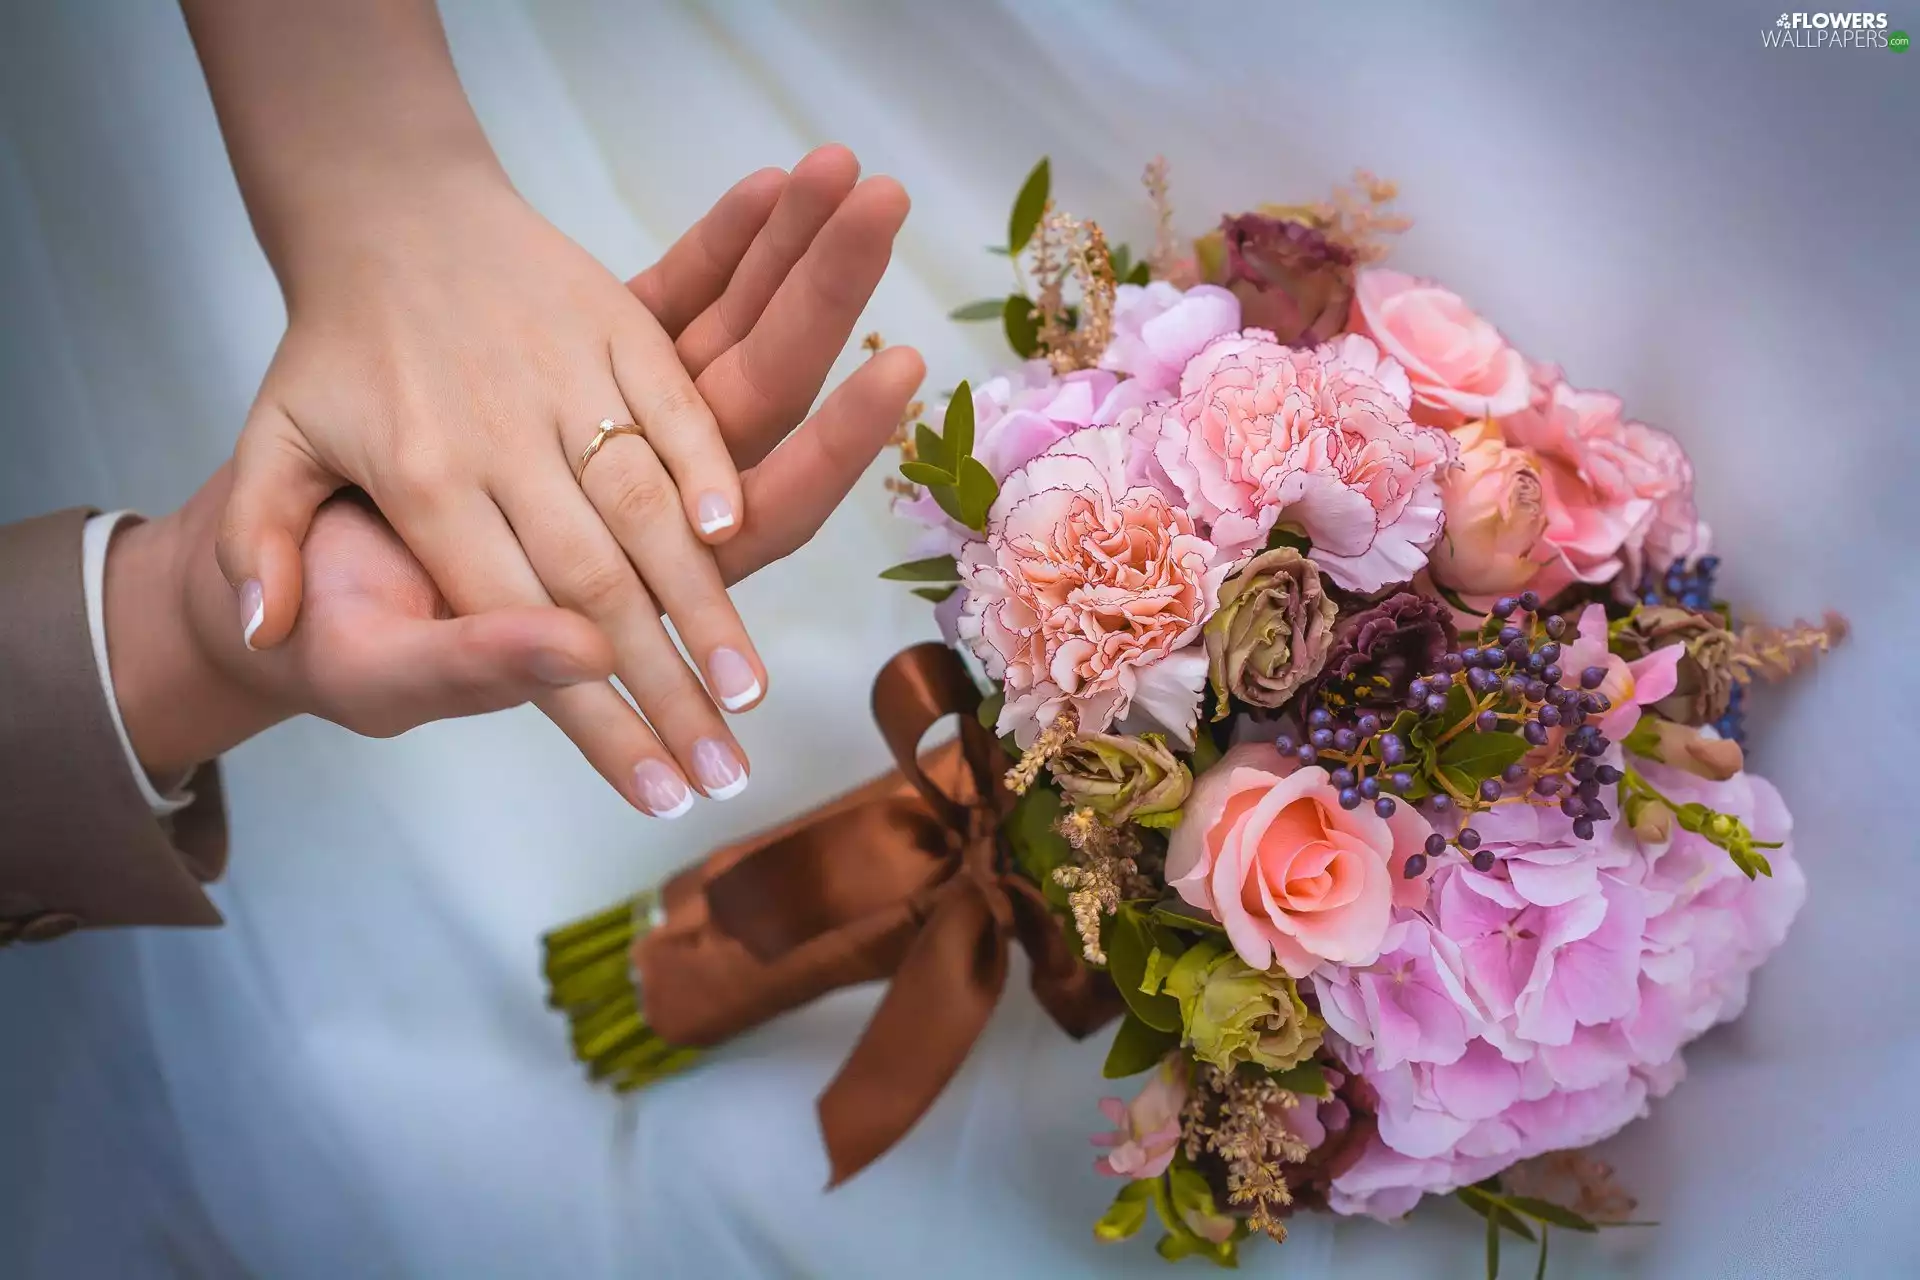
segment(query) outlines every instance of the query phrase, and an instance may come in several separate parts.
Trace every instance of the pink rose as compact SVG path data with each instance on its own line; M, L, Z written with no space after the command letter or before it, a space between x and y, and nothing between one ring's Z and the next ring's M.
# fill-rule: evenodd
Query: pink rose
M1193 519L1155 488L1128 484L1128 435L1118 426L1079 431L1007 477L989 514L985 539L968 543L956 557L967 595L958 620L958 633L1007 693L997 729L1027 747L1063 710L1073 709L1082 733L1101 732L1136 710L1188 746L1209 664L1200 631L1216 606L1219 586L1232 565L1195 529Z
M1454 444L1444 432L1418 426L1407 415L1410 390L1403 370L1366 339L1351 335L1309 350L1286 348L1265 331L1250 330L1211 342L1185 369L1178 400L1124 418L1194 514L1207 522L1208 536L1229 555L1259 547L1280 520L1300 526L1312 540L1314 561L1336 584L1367 593L1410 579L1422 568L1444 521L1436 471L1453 458Z
M1102 369L1113 370L1129 377L1149 399L1174 393L1189 361L1212 340L1240 329L1241 304L1231 292L1213 285L1198 285L1183 291L1163 281L1143 286L1119 285L1114 306L1114 336L1100 363Z
M1615 576L1627 558L1637 561L1644 548L1664 563L1699 550L1701 541L1692 501L1692 468L1684 451L1668 433L1623 418L1621 401L1609 393L1577 390L1559 381L1532 405L1499 421L1508 442L1531 451L1538 460L1548 516L1547 540L1560 560L1534 587L1547 596L1573 581L1604 582Z
M1446 529L1432 550L1428 567L1435 582L1469 596L1481 597L1519 591L1538 575L1542 560L1553 557L1553 549L1542 544L1548 521L1542 481L1533 456L1506 444L1492 422L1478 419L1452 432L1460 447L1460 467L1443 472L1441 488L1446 515Z
M1342 809L1328 772L1317 766L1295 768L1269 742L1236 746L1198 780L1171 839L1167 857L1167 882L1189 903L1209 911L1222 923L1237 953L1249 965L1263 970L1276 962L1295 978L1306 977L1322 964L1368 965L1378 957L1388 934L1393 905L1418 908L1425 902L1426 879L1406 880L1401 873L1407 857L1419 851L1433 828L1409 805L1399 805L1391 818L1382 819L1369 808Z
M1413 388L1413 417L1420 423L1450 428L1474 419L1509 414L1526 406L1532 393L1527 360L1494 327L1467 307L1459 296L1435 284L1393 271L1376 268L1359 273L1351 323L1354 332L1369 334L1386 354L1402 365Z
M1176 1053L1163 1059L1146 1085L1129 1105L1117 1097L1101 1098L1099 1106L1115 1130L1093 1136L1094 1145L1108 1149L1107 1154L1095 1159L1095 1169L1103 1175L1136 1180L1157 1178L1169 1167L1181 1139L1181 1114L1188 1096L1184 1060Z

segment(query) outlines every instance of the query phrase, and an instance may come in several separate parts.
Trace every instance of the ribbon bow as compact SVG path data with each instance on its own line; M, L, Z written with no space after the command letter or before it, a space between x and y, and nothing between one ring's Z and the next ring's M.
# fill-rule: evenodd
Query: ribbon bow
M1001 781L1007 758L977 718L980 694L954 653L930 642L896 654L875 679L872 711L898 765L897 770L782 828L719 851L667 883L659 899L665 917L634 944L632 959L645 1020L662 1040L678 1046L711 1046L844 985L891 977L892 983L848 1059L818 1100L819 1118L836 1186L899 1142L939 1096L984 1028L1005 984L1010 942L1017 938L1032 961L1032 990L1056 1023L1080 1039L1118 1014L1119 1000L1105 974L1086 968L1037 886L1014 870L1000 824L1012 802ZM928 728L948 715L960 715L959 738L922 758L917 747Z

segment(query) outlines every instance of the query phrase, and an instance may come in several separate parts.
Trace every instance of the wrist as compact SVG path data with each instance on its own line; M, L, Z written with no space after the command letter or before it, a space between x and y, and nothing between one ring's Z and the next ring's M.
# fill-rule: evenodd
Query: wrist
M196 553L189 508L158 520L122 526L114 535L107 551L103 595L108 661L115 698L135 756L156 784L165 785L285 717L262 696L233 677L203 642L191 605L197 560L204 559L217 577L209 539Z

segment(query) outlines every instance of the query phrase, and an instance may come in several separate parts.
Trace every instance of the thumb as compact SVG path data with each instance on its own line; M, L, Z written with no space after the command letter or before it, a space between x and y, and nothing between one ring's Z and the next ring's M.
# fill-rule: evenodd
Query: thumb
M353 702L370 709L377 724L395 733L431 721L486 713L524 704L568 685L608 679L613 667L613 652L603 633L585 618L556 606L504 608L453 619L397 621L358 647L353 670L340 672L341 685L351 687Z
M235 450L233 479L216 541L216 554L224 577L237 593L239 624L248 649L265 649L280 644L292 630L300 608L302 593L301 546L315 511L343 482L317 459L296 424L276 406L258 402L251 413Z

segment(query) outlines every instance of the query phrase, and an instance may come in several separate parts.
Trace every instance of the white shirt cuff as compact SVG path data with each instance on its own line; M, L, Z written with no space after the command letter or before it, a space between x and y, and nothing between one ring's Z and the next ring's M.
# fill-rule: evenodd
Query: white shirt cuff
M144 799L156 816L166 816L186 808L193 800L192 792L181 790L163 795L155 786L134 751L121 714L111 674L104 614L104 580L108 548L116 528L124 521L139 518L132 512L123 510L95 516L87 521L83 534L83 580L87 616L97 670L110 717L132 775Z

